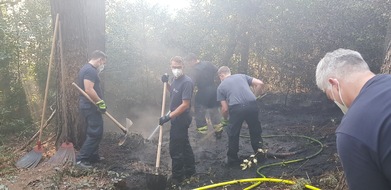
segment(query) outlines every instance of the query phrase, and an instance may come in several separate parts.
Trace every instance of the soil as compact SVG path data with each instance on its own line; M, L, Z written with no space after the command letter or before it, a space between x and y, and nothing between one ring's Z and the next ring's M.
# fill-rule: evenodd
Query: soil
M263 150L267 150L268 156L263 156L259 153L258 163L243 171L241 166L228 167L224 165L227 148L227 136L225 132L220 140L215 139L211 126L208 135L199 136L196 131L193 123L189 130L189 136L195 156L197 173L192 177L179 186L167 185L167 189L192 189L214 183L251 178L261 177L257 172L257 168L264 167L258 172L267 177L291 180L299 183L300 179L320 189L334 189L340 182L340 174L342 170L336 151L334 132L342 115L336 106L326 106L316 103L306 106L288 105L258 102L261 109L259 116L262 124L264 146ZM118 138L121 134L109 132L105 135L100 147L100 154L106 159L96 164L93 170L85 170L75 167L53 167L45 164L45 160L36 168L25 170L14 170L10 172L3 172L0 176L0 189L136 189L147 189L146 174L155 173L155 166L158 132L150 142L144 138L145 134L132 133L123 146L117 146ZM161 159L159 174L169 177L171 170L171 161L168 150L169 128L167 125L164 130ZM248 130L245 123L241 129L240 149L239 156L251 160L250 155L253 154L248 136ZM294 189L293 185L285 185L281 183L262 183L257 189ZM216 188L220 189L242 189L252 184L242 183ZM275 157L270 154L285 155L284 157ZM139 124L134 122L135 127ZM147 130L152 131L154 127ZM12 165L13 160L8 163Z

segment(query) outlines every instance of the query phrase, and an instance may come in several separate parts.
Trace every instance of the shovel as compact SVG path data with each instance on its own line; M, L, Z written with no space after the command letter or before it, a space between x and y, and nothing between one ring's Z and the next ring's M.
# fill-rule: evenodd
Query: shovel
M126 118L126 127L125 127L118 122L107 110L104 114L116 124L116 126L120 128L124 134L125 135L121 137L119 142L118 144L119 146L123 145L127 138L129 131L130 127L133 123L130 119ZM86 92L80 88L77 84L73 82L72 85L76 87L79 91L81 93L92 103L95 105L94 101L90 98Z
M167 177L163 175L159 175L160 160L161 150L162 140L163 128L160 124L159 126L160 130L159 131L159 136L157 153L156 164L156 169L155 173L146 175L146 180L148 189L153 190L163 190L166 188L167 182ZM167 84L165 81L164 85L163 92L161 116L164 116L165 104L166 94Z

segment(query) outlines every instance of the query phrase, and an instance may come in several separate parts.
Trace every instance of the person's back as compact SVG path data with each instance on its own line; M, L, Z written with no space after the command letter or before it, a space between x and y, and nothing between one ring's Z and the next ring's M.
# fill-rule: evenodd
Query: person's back
M196 88L195 92L194 103L194 116L198 134L206 135L208 132L208 125L206 117L208 115L215 132L215 136L217 139L221 138L221 134L224 126L224 122L221 119L218 108L220 104L216 99L217 91L217 67L209 61L200 61L196 55L191 52L185 59L186 63L189 67L189 76L193 81Z
M356 181L349 184L350 189L391 189L391 148L391 119L391 101L388 100L391 95L391 75L377 75L368 81L363 87L346 114L336 132L338 153L342 159L347 177L357 179L364 178L367 180L361 181ZM350 168L356 168L359 167L362 172L358 172L354 170L350 170ZM351 157L359 158L361 159L350 159Z
M193 80L197 89L195 97L195 102L207 107L208 108L216 107L220 104L216 101L216 94L217 86L215 82L215 80L217 77L217 67L215 66L210 62L204 61L200 61L199 63L195 65L192 69L192 75L190 76Z
M221 83L219 87L218 86L218 91L220 90L227 93L223 93L228 97L224 97L227 101L229 106L251 102L256 101L256 98L252 91L251 91L250 87L253 78L243 74L235 74L228 77L223 81Z
M316 71L316 84L341 110L345 115L336 131L337 140L336 138L337 149L344 171L349 188L355 190L378 189L382 190L391 189L391 137L391 102L388 100L391 95L391 76L387 75L375 75L370 69L368 65L359 52L347 49L338 49L332 52L328 52L319 62Z
M218 74L221 81L217 91L217 99L221 104L221 112L224 119L228 119L227 133L228 137L228 147L226 163L227 166L232 166L237 165L242 161L238 158L239 146L239 137L241 128L244 121L247 123L250 135L251 145L255 154L261 146L262 148L262 143L261 132L262 134L261 124L258 118L259 108L254 94L259 94L263 92L263 83L261 80L242 74L231 75L230 69L226 66L221 66L218 71ZM250 86L254 88L254 92L251 91Z
M215 80L217 76L217 67L215 66L210 62L204 61L200 61L199 63L194 66L194 80L197 87L200 91L210 87L214 87L216 88Z

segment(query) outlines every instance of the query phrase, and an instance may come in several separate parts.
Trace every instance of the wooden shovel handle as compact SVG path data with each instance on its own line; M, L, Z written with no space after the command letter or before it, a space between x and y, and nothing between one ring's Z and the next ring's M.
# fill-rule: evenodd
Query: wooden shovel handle
M160 125L158 145L157 153L156 164L156 174L158 171L159 166L160 168L160 161L161 149L162 141L163 127ZM166 93L167 88L167 84L168 83L164 82L163 93L162 102L161 117L164 116L165 107Z
M121 124L110 114L109 113L107 110L104 114L110 118L124 133L127 133L128 132L127 128L126 128ZM80 88L77 84L73 82L72 85L76 87L79 91L81 93L93 104L96 106L96 104L94 102L85 91Z

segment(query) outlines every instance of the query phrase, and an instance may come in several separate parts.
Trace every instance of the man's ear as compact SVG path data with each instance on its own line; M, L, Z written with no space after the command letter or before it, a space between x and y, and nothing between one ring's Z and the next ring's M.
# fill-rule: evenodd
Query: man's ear
M328 81L332 86L335 85L337 85L338 84L337 79L333 78L329 78Z

